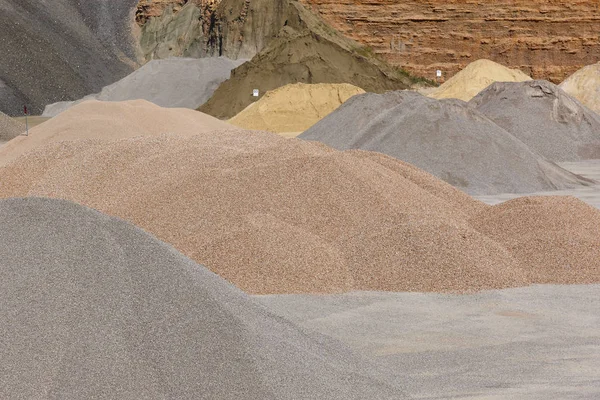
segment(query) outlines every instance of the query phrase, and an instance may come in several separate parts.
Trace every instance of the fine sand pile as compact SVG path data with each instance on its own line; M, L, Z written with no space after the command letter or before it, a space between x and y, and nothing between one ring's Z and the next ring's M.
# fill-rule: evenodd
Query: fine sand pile
M87 96L75 102L60 102L46 106L43 117L53 117L74 105L90 99L105 101L121 101L143 99L163 107L170 107L195 109L207 101L222 82L229 79L231 70L242 64L246 60L230 60L224 57L195 59L185 58L174 58L163 60L152 60L128 76L117 82L103 88L100 93Z
M590 181L569 172L535 154L520 141L463 101L453 99L435 100L410 91L397 91L384 94L366 94L354 97L301 135L301 139L319 141L340 150L359 149L381 152L419 167L470 194L524 193L560 189L590 184Z
M385 375L337 342L300 329L283 319L272 315L239 290L133 225L69 202L46 199L12 199L0 201L0 325L1 342L0 396L4 399L18 398L101 399L290 399L405 399L402 391L385 383Z
M26 130L25 125L17 121L1 112L0 113L0 144L10 140L18 136Z
M522 263L527 268L525 272L530 280L537 283L598 283L600 278L600 211L575 198L574 197L534 197L511 200L488 209L476 217L471 221L476 229L509 248Z
M32 195L65 198L128 220L150 232L246 291L252 293L334 292L353 290L433 291L468 291L480 289L519 286L527 283L520 271L520 265L505 248L470 227L466 220L488 207L426 173L406 164L380 154L354 151L339 152L316 143L286 139L271 133L252 131L205 132L188 138L175 135L131 138L113 142L83 141L56 143L27 154L0 170L0 197L15 197Z
M284 86L268 92L258 101L249 106L227 122L246 129L257 130L262 130L279 133L288 132L302 132L336 109L347 100L353 96L364 92L364 90L349 84L306 84L298 83Z
M0 165L5 163L32 149L47 143L87 138L91 139L112 140L127 137L154 135L159 135L165 133L173 133L190 136L202 131L234 128L230 125L210 116L188 109L165 109L143 100L139 100L123 102L102 102L91 100L75 106L57 116L30 130L29 136L19 136L4 145L0 150Z
M600 158L600 116L584 106L555 85L546 81L530 81L519 83L495 83L475 97L469 104L487 116L500 126L526 144L534 151L552 161L561 162Z
M560 88L589 108L599 114L600 114L600 62L595 64L587 66L579 70L572 75L559 85Z
M531 80L529 76L522 72L516 69L510 69L502 65L486 59L482 59L471 63L461 71L455 75L435 90L429 94L430 97L439 99L448 98L453 98L468 101L494 82L519 82Z

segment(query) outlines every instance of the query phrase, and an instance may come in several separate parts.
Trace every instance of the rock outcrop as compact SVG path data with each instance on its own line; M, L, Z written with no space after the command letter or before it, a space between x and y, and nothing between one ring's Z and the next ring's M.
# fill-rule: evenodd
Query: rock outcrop
M309 4L323 19L345 35L371 47L393 64L400 66L417 75L434 78L437 70L442 70L446 79L458 72L471 62L484 57L512 68L518 68L536 79L544 79L559 82L583 66L597 62L600 57L600 9L597 0L559 1L520 0L476 1L411 0L403 1L379 0L302 0L304 4Z

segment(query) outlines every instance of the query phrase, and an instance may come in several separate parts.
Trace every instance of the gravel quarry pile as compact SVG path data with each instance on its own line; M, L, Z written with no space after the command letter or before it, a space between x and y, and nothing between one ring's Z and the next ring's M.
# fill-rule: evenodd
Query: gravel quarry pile
M347 100L355 95L365 93L361 88L348 84L306 84L298 83L284 86L268 92L258 101L252 104L227 122L233 125L252 130L262 130L276 133L295 132L302 132L336 109Z
M545 197L541 196L511 200L492 207L476 216L471 222L476 229L510 249L526 268L526 274L531 281L538 283L566 283L577 284L598 283L600 279L600 211L571 196L559 196Z
M547 81L531 81L519 83L495 83L469 102L470 105L487 116L497 124L523 142L534 151L552 161L558 162L577 161L600 158L600 116L581 104L557 86Z
M26 129L25 125L17 121L12 118L1 112L0 113L0 144L8 141L18 136L22 133L24 133Z
M365 94L354 97L298 137L305 140L319 141L340 150L357 149L376 151L415 165L466 192L473 195L505 193L527 193L590 185L590 181L569 172L535 154L520 141L463 101L452 99L435 100L410 91L397 91L383 94Z
M119 81L103 88L100 93L87 96L80 100L72 102L60 102L46 106L43 117L53 117L76 104L92 99L102 101L122 101L142 99L163 107L195 109L206 102L212 95L218 86L230 77L231 70L242 64L246 60L230 60L224 57L198 59L186 58L173 58L162 60L153 60Z
M520 82L532 80L529 76L517 69L510 69L502 65L486 59L482 59L471 63L461 71L444 83L438 88L429 94L430 97L438 99L451 98L459 99L465 101L469 101L480 92L495 82Z
M125 0L116 2L92 0L57 0L49 1L27 0L0 0L0 42L2 49L0 60L0 111L12 116L21 115L23 105L27 104L33 116L41 114L45 105L59 101L75 100L91 93L98 92L101 88L130 74L138 65L137 47L132 29L136 0Z
M127 137L154 135L169 133L187 136L193 135L201 131L209 131L217 129L229 129L233 127L225 122L199 112L187 109L168 109L157 106L144 100L138 100L123 102L102 102L94 100L88 100L31 129L29 136L20 136L6 143L0 150L0 165L4 164L26 152L48 143L81 139L112 140Z
M135 226L70 202L48 199L31 198L0 200L0 326L1 340L0 398L113 399L117 398L238 399L405 399L402 391L385 383L383 374L337 342L300 329L283 319L273 315L238 289Z
M3 180L0 197L41 196L69 199L132 222L163 240L249 293L327 293L354 290L434 291L469 291L487 288L520 286L527 283L520 272L520 266L507 250L472 229L465 221L488 207L430 175L411 166L376 153L336 151L319 144L288 139L266 132L223 131L206 133L187 138L174 135L134 138L111 142L81 141L57 143L27 154L0 170Z
M577 71L558 86L569 95L575 98L590 109L600 115L600 62L587 66Z

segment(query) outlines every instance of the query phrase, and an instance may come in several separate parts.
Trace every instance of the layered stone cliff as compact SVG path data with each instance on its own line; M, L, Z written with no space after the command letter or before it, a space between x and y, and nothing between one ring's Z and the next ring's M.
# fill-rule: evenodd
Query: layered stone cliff
M513 68L519 68L529 75L558 82L583 66L597 62L600 58L600 3L596 0L561 1L557 0L501 0L495 1L459 0L300 0L336 29L353 39L370 47L391 63L419 75L434 78L436 69L442 70L445 80L473 61L482 58L487 58ZM216 6L221 0L141 0L138 9L138 22L142 24L149 18L161 16L168 7L173 7L174 14L187 3L192 3L201 11L194 17L201 21L205 53L215 52L219 48L230 52L229 57L250 57L264 47L264 35L252 33L252 29L268 32L270 23L262 18L253 18L257 22L238 35L215 38L214 33L221 24L240 24L239 18L235 21L226 20L229 15L241 15ZM272 10L260 10L261 0L237 0L229 3L229 8L242 8L242 19L250 14L267 18ZM226 43L215 42L225 39Z
M535 78L547 79L558 82L583 66L597 62L600 58L600 3L596 0L485 0L318 0L302 0L335 28L350 37L371 47L389 61L421 76L434 77L437 69L443 70L445 79L450 77L471 62L481 58L487 58L513 68L518 68Z

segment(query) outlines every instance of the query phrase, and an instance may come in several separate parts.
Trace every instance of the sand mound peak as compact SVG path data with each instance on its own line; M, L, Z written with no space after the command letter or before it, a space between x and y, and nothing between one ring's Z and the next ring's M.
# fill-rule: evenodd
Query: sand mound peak
M48 199L29 198L0 200L0 322L2 371L1 398L43 398L80 399L84 398L273 399L325 398L330 399L402 399L406 396L399 390L382 382L380 372L336 342L302 330L268 312L235 287L133 225L70 202Z
M600 158L600 116L595 113L570 96L557 86L548 81L537 81L519 82L496 82L471 100L469 104L487 116L497 124L526 144L534 151L552 161L574 161Z
M600 114L600 62L595 64L587 66L577 71L559 85L560 88L596 113Z
M165 133L172 133L182 135L193 135L201 131L234 128L230 125L213 117L192 110L186 109L166 109L144 100L133 100L122 102L103 102L95 100L88 100L69 109L57 116L30 130L29 136L19 136L4 145L0 150L0 165L16 158L20 155L30 150L47 143L89 138L90 139L111 140L128 137L151 135L159 135Z
M257 130L262 130L279 133L288 132L302 132L336 109L347 100L353 96L365 92L361 88L348 84L312 84L297 83L287 85L268 92L258 101L252 104L227 122L246 129Z
M1 112L0 113L0 144L10 140L18 136L26 130L25 125L17 121L12 118Z
M0 196L9 197L32 195L65 198L132 221L249 293L273 293L338 292L351 290L462 291L523 285L520 268L507 250L470 228L466 220L487 207L425 172L382 155L357 151L339 152L319 144L284 138L266 132L224 131L203 133L190 137L171 135L125 139L108 143L84 141L57 143L27 154L0 170L3 180Z
M572 187L589 184L590 182L546 161L485 116L462 101L453 99L435 100L409 91L382 94L367 94L356 96L298 137L302 139L319 141L338 149L360 149L381 152L410 163L471 194L486 194L511 192L523 193Z
M448 98L454 98L468 101L494 82L518 82L532 80L529 76L522 72L516 69L511 69L490 60L485 59L481 59L471 63L466 67L443 84L440 87L429 94L430 97L439 99Z

